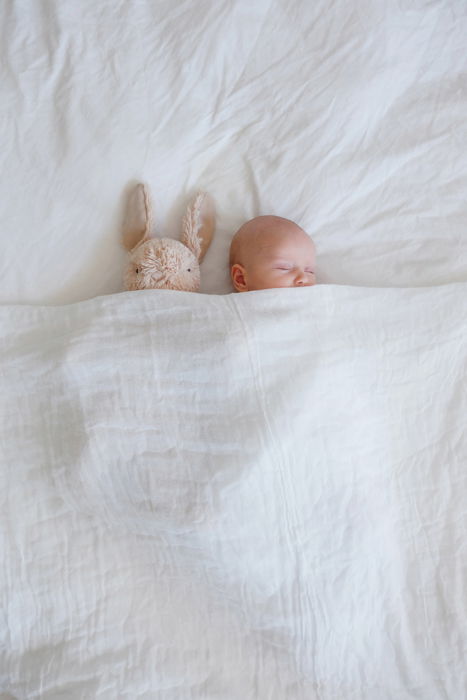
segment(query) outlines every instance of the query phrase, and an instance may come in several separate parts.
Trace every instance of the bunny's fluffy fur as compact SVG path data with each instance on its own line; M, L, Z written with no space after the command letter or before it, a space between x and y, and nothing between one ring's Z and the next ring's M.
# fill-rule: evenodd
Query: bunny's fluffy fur
M194 254L184 245L180 242L172 239L164 238L160 239L153 239L139 245L133 252L125 273L124 283L127 290L156 289L169 289L189 291L198 291L200 284L200 270L198 261Z
M128 205L124 227L124 243L130 254L123 281L127 290L160 289L168 289L193 292L200 290L200 263L211 241L214 229L214 209L212 201L206 193L199 193L188 207L182 222L182 241L165 238L151 238L152 218L152 208L147 188L140 183L131 193Z

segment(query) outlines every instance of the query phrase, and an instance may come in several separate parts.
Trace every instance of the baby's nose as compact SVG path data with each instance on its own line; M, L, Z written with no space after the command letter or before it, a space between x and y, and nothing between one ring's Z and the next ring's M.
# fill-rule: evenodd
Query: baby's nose
M304 286L306 283L305 274L303 273L301 273L297 275L295 279L295 285L298 286Z

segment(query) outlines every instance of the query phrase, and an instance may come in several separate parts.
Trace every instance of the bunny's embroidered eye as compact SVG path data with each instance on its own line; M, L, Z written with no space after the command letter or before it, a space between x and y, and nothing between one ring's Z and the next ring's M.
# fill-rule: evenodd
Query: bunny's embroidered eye
M188 268L187 271L190 272L191 272L191 268Z
M135 271L137 275L139 272L139 268L136 268Z

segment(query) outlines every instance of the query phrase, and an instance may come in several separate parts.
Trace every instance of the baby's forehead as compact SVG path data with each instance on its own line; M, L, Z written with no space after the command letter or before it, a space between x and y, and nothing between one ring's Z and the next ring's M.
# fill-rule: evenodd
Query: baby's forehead
M255 233L255 237L257 245L293 244L299 242L304 241L309 237L300 229L284 227L282 228L276 228L261 230Z
M251 252L253 253L273 256L288 251L297 250L310 251L314 249L314 245L310 237L301 229L286 228L277 230L259 232L252 240Z

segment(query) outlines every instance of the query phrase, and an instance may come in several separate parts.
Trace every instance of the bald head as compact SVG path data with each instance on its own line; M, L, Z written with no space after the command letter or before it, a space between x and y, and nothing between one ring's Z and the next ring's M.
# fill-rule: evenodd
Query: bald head
M292 221L281 217L270 215L265 215L254 218L248 221L240 227L234 236L230 248L230 266L238 263L243 265L248 255L260 249L264 246L281 238L306 238L311 240L302 228Z
M293 286L308 286L314 283L314 245L311 239L303 229L292 221L278 216L267 215L254 218L242 225L233 238L230 249L230 264L232 280L236 291L249 291L274 287Z

